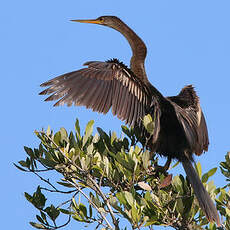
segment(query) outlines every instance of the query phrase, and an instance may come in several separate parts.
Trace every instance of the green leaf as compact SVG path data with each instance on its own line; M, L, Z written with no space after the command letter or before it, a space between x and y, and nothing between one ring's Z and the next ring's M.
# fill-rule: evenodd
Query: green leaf
M32 203L32 199L33 197L29 194L25 192L24 195L28 201Z
M56 133L55 133L53 141L59 146L61 139L61 134L62 133L58 132Z
M52 160L42 158L40 159L39 159L42 164L48 167L51 167L52 168L56 166L57 164L58 163Z
M97 130L100 136L104 141L105 145L108 147L112 146L111 145L110 137L108 136L106 132L104 132L101 128L97 127Z
M126 191L125 190L124 195L128 203L131 207L134 205L134 199L132 193Z
M155 127L154 123L150 114L149 114L145 116L144 117L143 122L144 126L148 132L148 133L152 134L154 133L154 129Z
M156 220L148 220L144 226L146 227L154 225L159 225L159 222Z
M212 230L216 230L216 224L214 223L210 223L209 225L209 229Z
M92 208L91 204L90 206L89 204L89 217L91 218L93 213Z
M202 177L202 181L201 179L202 183L206 183L208 181L208 177L209 178L207 173L205 173Z
M217 172L217 167L214 168L208 171L208 176L210 177L215 174L216 170Z
M177 175L175 176L174 177L172 183L176 188L177 191L181 193L179 194L183 194L183 182L182 182L180 177Z
M132 134L130 130L127 126L122 125L121 127L123 132L131 139L132 138Z
M26 172L28 171L24 169L14 163L13 163L15 167L22 171Z
M34 155L35 159L42 157L41 156L41 155L38 149L34 148Z
M108 157L104 156L103 155L103 160L104 168L106 175L109 175L109 162Z
M142 155L143 167L145 167L143 168L147 170L150 165L150 153L147 149Z
M61 127L63 128L60 128L60 131L59 131L61 135L61 142L66 141L64 142L68 143L68 134L65 128Z
M36 191L33 195L33 199L34 199L36 206L37 204L36 208L37 207L40 209L44 208L46 202L46 198L45 197L42 193L40 188L39 185Z
M72 148L77 148L78 146L73 133L72 130L69 135L69 141L71 148L74 147Z
M72 188L75 187L71 184L67 182L61 182L57 181L57 183L61 185L67 187Z
M36 215L37 220L43 224L45 224L45 223L42 218L38 215Z
M87 148L87 155L92 155L93 153L94 148L94 144L92 142Z
M84 222L84 219L81 217L80 217L76 212L74 216L71 217L74 219L80 222Z
M25 162L28 168L30 167L31 163L31 161L29 157L27 157L26 160L26 162Z
M85 129L85 134L83 138L83 146L85 146L85 145L88 140L88 139L92 134L93 130L94 120L90 120L92 121L89 121Z
M117 137L116 132L113 131L111 137L111 145L116 139L117 141Z
M25 192L24 194L27 200L33 204L36 208L40 210L44 208L46 202L46 198L45 197L41 192L40 188L38 185L37 191L32 195L34 196L32 196Z
M48 223L46 218L46 214L42 211L40 211L42 219L43 219L46 224Z
M76 137L79 142L81 139L80 128L79 121L80 120L76 119L75 126Z
M178 198L176 202L177 202L176 208L177 212L178 212L183 216L184 209L184 205L182 200L180 197L179 200Z
M217 170L217 168L214 168L210 170L202 176L202 182L205 183L208 181L209 177L210 177L215 174L215 173Z
M184 212L183 216L189 217L187 216L191 215L195 215L196 213L195 207L194 209L192 206L194 200L194 196L190 196L192 197L187 197L186 199L186 197L182 199L184 206Z
M85 215L83 216L87 218L87 208L85 206L85 204L84 206L81 202L79 205L79 210L81 210L81 212Z
M99 198L97 194L96 195L95 197L91 191L90 193L90 197L93 202L98 208L101 207L101 203Z
M67 215L72 214L74 213L66 209L58 208L59 211L64 214L69 214Z
M150 195L155 204L157 204L159 207L161 204L161 202L158 196L153 193L150 193Z
M215 191L216 187L214 184L214 181L209 181L206 188L209 193L213 193Z
M51 133L51 130L49 124L46 132L46 134L48 137Z
M226 210L226 213L229 218L230 216L230 209L228 208L224 209Z
M27 154L31 157L34 157L34 154L32 149L25 146L24 145L24 149Z
M60 212L58 209L57 209L52 205L49 207L48 207L44 210L53 221L55 221L55 219L59 216Z
M169 168L172 169L176 167L180 162L178 161L171 167Z
M138 223L140 219L140 214L139 216L138 211L135 206L132 206L131 208L131 212L132 218L136 224Z
M113 156L111 157L115 156L115 158L120 164L121 165L127 169L131 171L133 171L135 164L135 162L131 159L130 158L128 162L126 159L127 159L126 155L127 154L123 152L119 152L115 155L116 154L112 155L111 153L109 154Z
M138 186L144 190L149 191L153 190L152 189L150 185L142 181L140 182L138 182Z
M100 139L100 137L98 133L96 133L93 138L92 142L95 143L97 143Z
M127 203L126 198L125 200L124 192L118 192L116 195L117 198L121 204L126 205Z
M112 196L109 198L109 202L112 206L113 207L116 209L118 206L118 202L116 197Z
M44 225L32 222L29 222L32 226L38 229L46 229L46 227Z
M202 175L202 171L201 164L199 161L196 165L195 163L195 167L199 177L200 179Z

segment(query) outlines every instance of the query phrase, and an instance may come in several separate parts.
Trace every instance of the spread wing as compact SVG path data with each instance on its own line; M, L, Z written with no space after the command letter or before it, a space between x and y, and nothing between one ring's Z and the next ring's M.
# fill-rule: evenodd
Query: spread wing
M150 104L150 99L147 87L123 64L116 61L101 62L95 61L84 63L89 67L62 75L41 84L42 87L49 87L40 93L42 95L51 94L45 101L59 100L53 105L56 106L67 104L69 107L73 104L77 106L82 105L93 110L104 114L108 112L111 107L113 115L116 115L119 119L124 120L131 126L134 126L145 114L146 109Z
M191 84L182 89L178 96L168 97L173 105L178 119L183 128L192 152L195 152L196 155L202 155L203 151L207 151L209 143L208 132L204 115L200 107L199 97L197 96L195 91Z
M200 155L204 152L202 151L208 151L209 140L207 127L204 115L202 111L200 109L200 112L198 114L198 131L197 129L198 135L198 142L196 146L196 152L195 150L196 155Z
M192 109L190 108L182 109L180 106L174 105L175 111L179 122L182 126L189 145L190 147L189 151L192 153L196 151L196 146L198 141L197 122L197 116L196 112Z
M177 116L179 121L182 125L192 152L195 152L196 155L201 155L204 151L208 151L208 147L209 143L208 133L205 119L202 111L200 110L196 111L193 109L189 108L181 110L177 108L176 111Z

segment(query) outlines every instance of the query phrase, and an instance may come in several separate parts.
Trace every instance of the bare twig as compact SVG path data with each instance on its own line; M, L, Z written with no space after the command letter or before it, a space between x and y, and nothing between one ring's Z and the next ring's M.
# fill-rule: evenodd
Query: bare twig
M61 193L69 194L77 191L75 190L65 191L57 190L59 189L54 190L42 187L40 187L42 191L43 190L50 192L54 192Z
M99 187L101 187L103 178L104 176L105 170L104 168L103 173L100 178L99 185Z
M113 230L113 228L103 213L95 204L81 189L79 185L76 183L69 181L69 183L70 183L84 196L89 202L98 212L99 214L100 212L101 217L104 219L107 224L109 228Z
M46 229L53 230L54 230L65 227L66 226L70 223L71 219L71 215L69 215L67 222L62 225L58 226L57 227L55 222L54 224L55 226L46 225L49 227Z
M58 205L57 208L59 208L68 203L73 203L72 202L72 200L78 193L78 191L71 197L72 198ZM72 204L70 204L70 205L71 205Z
M93 218L93 220L98 222L98 224L95 229L98 229L100 225L105 226L103 227L108 227L103 223L103 219L95 220Z
M64 191L58 190L50 181L45 179L42 177L37 173L33 171L33 173L37 176L43 181L53 188L53 191L52 189L42 188L41 189L51 192L55 192L67 194L71 193L76 192L76 190Z
M97 191L102 198L103 200L106 204L108 208L109 212L114 224L116 229L119 229L118 223L117 219L116 219L113 211L108 199L107 198L104 194L99 186L93 178L89 175L88 176L89 180L93 183L97 190Z
M55 169L52 168L46 168L48 169L35 170L31 170L28 172L45 172L50 171Z

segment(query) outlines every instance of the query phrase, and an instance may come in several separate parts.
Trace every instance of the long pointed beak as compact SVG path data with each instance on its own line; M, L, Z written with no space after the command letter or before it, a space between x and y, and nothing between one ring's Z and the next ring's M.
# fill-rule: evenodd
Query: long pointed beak
M89 23L98 24L102 24L102 22L100 20L96 19L89 19L85 20L71 20L69 21L84 23Z

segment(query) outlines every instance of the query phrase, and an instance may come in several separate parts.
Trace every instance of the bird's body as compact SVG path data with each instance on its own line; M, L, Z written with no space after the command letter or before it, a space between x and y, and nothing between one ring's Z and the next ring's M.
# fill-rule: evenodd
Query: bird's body
M219 226L219 217L215 207L209 195L203 186L192 165L193 157L193 153L199 155L208 150L208 133L204 116L200 107L199 98L191 85L185 86L177 96L169 97L164 97L148 80L145 70L144 63L147 52L144 42L125 24L119 18L112 16L103 16L93 20L72 20L74 21L104 25L112 28L123 34L130 44L133 54L130 63L130 69L116 59L113 59L105 62L93 61L85 63L87 67L76 71L59 76L44 83L40 86L50 86L39 94L52 94L45 101L58 100L55 106L66 104L69 105L83 105L94 110L106 114L112 107L112 113L131 126L141 126L143 116L150 113L153 118L155 130L147 146L152 151L172 159L177 159L182 162L184 168L193 188L201 207L210 221L216 221Z

